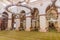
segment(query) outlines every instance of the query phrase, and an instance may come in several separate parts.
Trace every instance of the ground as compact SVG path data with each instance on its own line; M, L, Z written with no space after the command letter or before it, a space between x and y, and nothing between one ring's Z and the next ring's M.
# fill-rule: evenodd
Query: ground
M34 31L29 32L23 31L0 31L0 40L60 40L60 33L54 32L48 32L44 33L35 31L33 32Z

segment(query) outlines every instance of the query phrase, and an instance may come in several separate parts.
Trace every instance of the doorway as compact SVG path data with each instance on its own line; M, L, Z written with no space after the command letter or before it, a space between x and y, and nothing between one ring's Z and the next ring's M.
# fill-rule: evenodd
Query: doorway
M48 13L46 15L49 26L49 28L48 26L49 31L56 31L57 29L56 30L57 25L56 27L57 24L58 14L57 10L55 6L51 6L49 9L49 11L48 9L46 13Z
M49 28L48 26L49 32L51 31L52 32L57 31L55 26L55 22L49 22Z

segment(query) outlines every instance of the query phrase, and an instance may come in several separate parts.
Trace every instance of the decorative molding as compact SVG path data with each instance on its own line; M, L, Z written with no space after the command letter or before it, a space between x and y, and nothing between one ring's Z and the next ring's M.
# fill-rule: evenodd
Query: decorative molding
M26 16L26 18L31 18L33 16Z
M46 16L46 14L41 14L38 16Z
M14 13L8 10L8 8L13 6L17 6L20 7L18 6L24 7L30 10L31 11L30 14L32 11L32 9L30 7L22 5L18 5L14 4L16 5L12 4L14 5L8 5L5 9L9 12L14 14Z

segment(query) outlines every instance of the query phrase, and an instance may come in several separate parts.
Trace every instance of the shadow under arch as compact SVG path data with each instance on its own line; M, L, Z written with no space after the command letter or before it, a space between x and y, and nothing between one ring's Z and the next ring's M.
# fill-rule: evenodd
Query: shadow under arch
M38 8L33 8L33 10L31 14L32 16L32 17L31 21L32 19L31 24L31 30L34 31L38 31L40 26L39 23L39 12Z
M1 30L6 30L8 26L8 13L7 12L3 12L2 15L2 23Z
M12 18L12 24L14 24L14 18L15 18L14 16L16 15L12 12L10 10L8 10L10 7L16 6L17 7L23 8L23 9L20 9L19 12L21 12L23 10L25 11L25 14L30 15L32 11L32 9L29 7L24 5L15 5L13 4L13 5L9 5L5 8L9 12L13 14L12 16L14 17ZM27 11L25 9L27 9ZM14 26L14 25L11 25ZM26 8L24 9L24 8ZM19 14L20 15L20 13ZM23 13L23 12L22 12ZM13 27L12 28L13 28Z
M20 15L20 26L19 30L25 30L26 28L26 12L23 10L21 10Z

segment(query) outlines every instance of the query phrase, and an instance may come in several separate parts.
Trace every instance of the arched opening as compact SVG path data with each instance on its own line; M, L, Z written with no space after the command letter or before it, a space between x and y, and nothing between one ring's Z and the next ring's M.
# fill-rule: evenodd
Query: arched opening
M1 30L6 30L8 25L8 16L7 12L3 12L2 15L2 23Z
M32 25L31 30L36 31L38 30L40 25L39 24L39 10L37 8L33 8L33 11L31 15L32 15Z
M29 7L21 5L8 5L6 8L7 11L11 13L12 13L12 22L13 26L12 24L12 29L21 30L26 30L24 29L28 26L26 26L27 24L26 20L27 20L29 19L26 19L26 16L30 16L31 14L31 10L33 10ZM20 20L20 25L18 21ZM18 16L19 14L19 18ZM29 20L29 21L30 21L31 20ZM17 27L17 25L18 25L18 26ZM30 25L29 24L29 26L30 26Z
M57 29L57 24L58 14L57 7L56 9L55 5L51 5L53 6L48 6L46 10L46 15L49 26L49 28L48 26L49 31L56 31L57 30L56 27Z
M26 26L26 13L23 9L20 13L20 30L25 30Z

